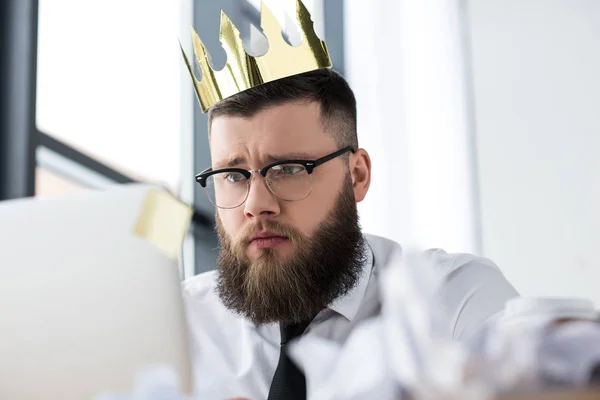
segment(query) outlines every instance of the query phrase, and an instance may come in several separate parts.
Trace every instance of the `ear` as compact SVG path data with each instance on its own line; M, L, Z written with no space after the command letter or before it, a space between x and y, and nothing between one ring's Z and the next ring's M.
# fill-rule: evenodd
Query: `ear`
M370 186L371 178L371 162L370 157L366 150L360 149L350 156L350 171L356 203L361 202L365 197Z

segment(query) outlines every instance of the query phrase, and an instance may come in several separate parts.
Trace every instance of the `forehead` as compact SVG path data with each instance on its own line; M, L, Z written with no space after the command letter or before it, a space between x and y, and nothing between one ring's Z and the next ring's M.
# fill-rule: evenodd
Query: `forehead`
M299 102L279 105L265 109L250 117L230 116L219 116L212 120L210 145L212 158L214 162L236 155L247 155L251 158L295 152L313 153L325 149L330 149L335 143L334 139L326 132L321 120L319 103L313 102L309 103Z

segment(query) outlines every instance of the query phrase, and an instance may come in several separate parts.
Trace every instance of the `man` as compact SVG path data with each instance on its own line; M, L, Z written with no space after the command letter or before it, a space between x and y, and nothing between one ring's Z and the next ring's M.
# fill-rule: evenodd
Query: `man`
M198 64L203 74L202 83L193 77L195 88L203 110L208 110L210 149L213 166L196 177L216 209L216 227L220 242L217 270L197 276L184 283L195 372L196 390L200 398L299 399L306 397L304 376L287 356L287 343L298 338L313 335L343 343L355 326L380 312L377 277L393 254L401 251L400 245L385 239L361 234L356 204L366 197L371 179L371 161L367 151L359 147L356 128L357 114L355 96L344 78L331 69L325 45L302 23L304 43L295 49L283 43L278 25L263 6L263 27L271 46L268 56L259 59L248 56L226 16L222 25L223 44L230 58L223 71L211 71L205 49L196 35L194 41ZM438 249L429 255L448 278L439 295L452 312L454 337L465 341L501 309L507 299L516 296L515 291L491 261L468 255L449 255ZM302 22L307 13L299 1L299 17ZM185 57L192 76L192 66Z
M209 112L210 146L213 168L199 177L206 180L210 198L216 206L217 231L221 245L218 260L218 270L192 278L185 283L198 385L201 392L220 387L230 396L242 395L252 399L266 399L280 356L280 324L310 322L303 335L317 335L342 343L355 325L379 312L376 276L392 252L401 251L398 245L385 239L362 235L360 230L356 206L367 194L371 177L371 161L367 152L358 147L356 132L356 106L353 94L345 80L333 70L320 69L262 85L237 94L213 106ZM506 301L517 293L489 261L466 255L452 256L437 251L433 256L449 275L447 299L455 308L455 337L464 338L501 309Z

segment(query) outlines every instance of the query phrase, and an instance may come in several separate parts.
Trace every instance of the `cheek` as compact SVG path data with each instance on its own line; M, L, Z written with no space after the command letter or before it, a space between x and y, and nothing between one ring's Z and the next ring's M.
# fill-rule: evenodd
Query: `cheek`
M235 238L236 234L243 228L244 224L244 217L243 213L239 209L227 210L220 210L218 211L222 226L226 234L231 238Z
M337 192L332 187L323 189L314 188L310 196L303 200L295 203L288 203L285 212L287 219L291 220L293 226L306 236L311 236L318 226L322 223L333 207L335 203Z

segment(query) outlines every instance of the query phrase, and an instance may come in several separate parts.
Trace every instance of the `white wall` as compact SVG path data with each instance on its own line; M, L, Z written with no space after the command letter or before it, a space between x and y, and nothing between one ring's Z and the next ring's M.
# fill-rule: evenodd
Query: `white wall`
M371 153L373 174L371 188L366 200L358 206L364 231L388 237L408 246L429 247L442 247L450 251L477 252L471 139L469 128L466 76L463 53L458 0L370 0L372 1L345 1L345 34L346 76L357 96L359 143Z
M600 306L600 0L477 0L468 2L473 63L483 247L484 253L496 261L519 290L525 295L557 295L590 297Z

